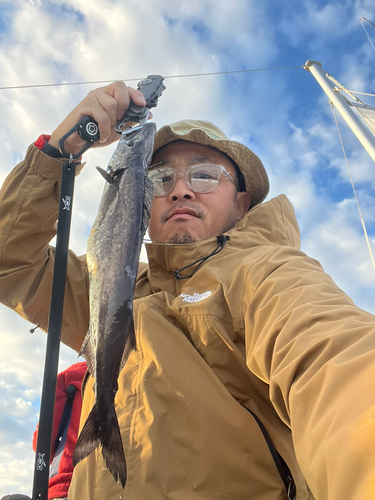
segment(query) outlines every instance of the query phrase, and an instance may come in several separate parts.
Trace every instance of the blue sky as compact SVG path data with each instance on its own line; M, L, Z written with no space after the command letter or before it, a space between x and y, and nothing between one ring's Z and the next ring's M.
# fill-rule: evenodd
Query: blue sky
M327 98L311 74L301 67L309 59L320 61L325 69L350 90L375 93L375 53L360 22L360 16L375 22L374 0L347 0L334 2L302 0L196 0L171 2L167 0L140 1L78 0L73 1L13 0L0 2L0 87L49 83L140 78L149 74L176 75L295 66L295 68L224 75L166 79L165 91L153 115L158 126L185 118L207 119L219 125L230 138L246 143L261 158L269 173L271 188L269 198L285 192L294 204L302 235L302 249L321 262L325 269L359 306L374 313L375 272L372 266L355 203L331 109ZM31 336L29 324L0 305L0 496L16 492L31 493L33 457L31 438L36 425L44 361L45 333L37 331ZM31 143L42 133L50 133L66 115L95 85L0 90L1 141L0 162L0 185ZM95 216L103 186L101 177L93 174L95 165L105 166L114 148L110 147L102 151L90 151L84 155L87 165L76 183L71 239L71 248L80 254L85 252L88 233ZM375 164L339 117L340 128L373 249L375 252ZM61 352L60 370L77 361L77 355L64 346ZM375 45L375 31L366 23L367 32ZM375 106L374 98L362 97L364 101Z

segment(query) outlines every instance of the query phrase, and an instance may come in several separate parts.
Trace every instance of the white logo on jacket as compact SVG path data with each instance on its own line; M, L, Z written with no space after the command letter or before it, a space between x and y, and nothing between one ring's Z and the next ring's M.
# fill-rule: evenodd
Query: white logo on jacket
M202 294L195 293L192 295L185 294L181 294L180 296L183 300L185 302L191 303L195 303L200 301L204 299L209 297L213 293L210 291L206 291L208 292L200 293Z

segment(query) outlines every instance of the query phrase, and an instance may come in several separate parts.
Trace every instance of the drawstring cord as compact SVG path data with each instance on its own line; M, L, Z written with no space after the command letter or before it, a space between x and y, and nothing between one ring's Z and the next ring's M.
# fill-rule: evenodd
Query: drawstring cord
M176 279L179 280L191 278L204 263L206 260L222 251L226 243L231 237L224 235L219 235L217 238L218 246L207 256L197 260L190 264L178 270L174 270L173 272ZM182 276L180 273L185 270L195 265L196 266L189 275Z

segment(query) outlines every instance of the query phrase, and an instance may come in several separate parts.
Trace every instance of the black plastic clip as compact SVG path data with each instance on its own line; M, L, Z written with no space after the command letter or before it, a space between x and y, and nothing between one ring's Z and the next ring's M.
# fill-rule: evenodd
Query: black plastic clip
M93 143L99 141L100 135L98 125L96 121L91 117L87 116L83 116L76 125L75 125L63 136L61 138L59 142L59 147L60 151L65 157L70 159L71 162L74 159L79 159L84 152L91 147ZM67 138L71 136L74 132L78 132L79 136L87 143L74 155L68 153L65 148L65 142Z
M122 134L126 128L126 124L129 122L133 122L141 124L141 125L147 122L149 112L152 107L156 107L158 103L158 99L166 88L163 83L164 78L159 75L149 75L147 78L138 82L137 87L143 94L145 98L146 104L144 107L136 105L131 101L129 106L122 118L118 120L114 128L117 133Z

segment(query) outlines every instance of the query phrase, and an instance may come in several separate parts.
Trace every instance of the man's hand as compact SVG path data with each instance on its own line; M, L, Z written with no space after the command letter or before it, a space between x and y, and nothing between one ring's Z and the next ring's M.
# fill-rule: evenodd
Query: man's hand
M146 103L142 92L126 86L123 81L117 81L107 86L99 88L90 92L73 110L56 129L52 134L49 143L53 146L58 149L61 137L73 127L84 116L88 116L93 117L98 124L100 135L100 141L94 143L92 147L102 147L110 144L118 140L121 136L113 129L116 122L122 117L129 106L131 100L136 104L144 107ZM69 153L76 154L85 144L76 131L65 142L65 150Z

